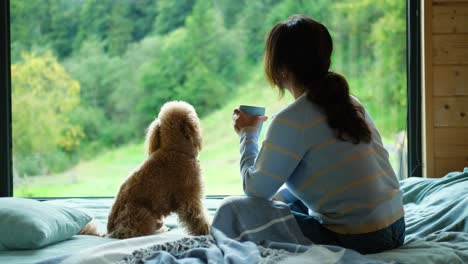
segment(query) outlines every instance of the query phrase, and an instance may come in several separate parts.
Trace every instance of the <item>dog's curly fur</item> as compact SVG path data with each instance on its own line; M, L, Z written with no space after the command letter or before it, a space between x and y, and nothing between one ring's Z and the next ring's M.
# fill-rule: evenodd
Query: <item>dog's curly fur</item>
M203 182L200 165L197 158L202 145L200 122L194 109L190 104L179 101L173 101L163 105L157 119L152 122L148 129L146 136L146 148L148 156L144 162L134 171L128 177L121 186L111 210L108 220L108 236L115 238L125 238L148 235L166 231L167 229L163 224L163 218L173 212L177 213L180 221L190 234L197 235L204 235L209 233L210 223L202 202L203 196Z

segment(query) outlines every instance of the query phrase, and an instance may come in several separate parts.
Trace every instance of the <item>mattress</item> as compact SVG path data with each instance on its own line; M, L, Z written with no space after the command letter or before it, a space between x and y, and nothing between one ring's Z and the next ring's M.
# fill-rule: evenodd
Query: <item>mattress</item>
M368 263L383 263L388 262L395 263L468 263L468 167L462 172L453 172L440 179L414 178L406 179L400 182L401 188L404 192L403 199L407 232L405 244L400 248L376 254L364 256ZM152 250L159 248L154 245L176 242L190 237L178 225L176 215L170 215L164 223L172 230L162 234L138 238L120 240L91 236L74 235L71 239L37 250L15 251L0 251L0 263L47 263L113 263L125 260L130 256L144 252L149 255ZM83 211L94 217L98 225L99 231L105 233L107 216L113 201L111 198L93 199L59 199L49 200L44 202L69 206ZM307 250L290 258L283 259L280 263L291 263L313 259L320 252ZM213 216L222 201L221 197L205 199L205 204L209 212ZM195 248L187 248L182 250L203 250Z

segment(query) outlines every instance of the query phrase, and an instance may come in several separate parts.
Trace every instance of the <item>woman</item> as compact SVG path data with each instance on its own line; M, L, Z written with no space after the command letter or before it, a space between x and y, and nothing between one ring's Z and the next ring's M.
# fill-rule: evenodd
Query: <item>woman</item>
M251 197L281 200L289 204L304 235L316 243L337 245L356 250L361 253L373 253L391 249L403 245L405 229L402 193L377 129L371 118L357 99L350 95L347 82L344 77L329 70L333 46L331 37L325 26L308 17L296 15L274 26L267 36L264 66L267 80L282 92L288 90L296 100L273 117L259 152L256 132L260 122L266 120L266 116L254 117L235 108L233 115L234 128L241 138L241 170L245 195ZM277 193L283 183L286 188Z

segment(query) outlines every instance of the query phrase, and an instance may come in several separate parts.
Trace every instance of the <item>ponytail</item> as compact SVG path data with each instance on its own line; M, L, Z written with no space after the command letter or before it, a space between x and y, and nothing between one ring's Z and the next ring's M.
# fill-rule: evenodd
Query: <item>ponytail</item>
M349 87L345 78L340 74L332 72L328 72L325 77L318 81L313 85L307 85L306 88L308 100L319 106L323 110L326 117L327 124L336 132L336 136L339 140L346 141L350 140L352 143L357 144L364 142L369 143L371 139L371 132L365 120L364 110L362 106L353 104L353 103L349 94Z
M273 86L277 86L282 93L284 89L283 84L292 80L297 87L305 88L308 100L317 105L324 111L328 125L336 132L336 136L339 140L350 141L356 144L363 142L369 143L371 139L371 132L365 121L364 110L362 106L353 104L350 97L348 83L342 75L329 71L333 46L331 35L324 25L308 17L301 15L293 15L286 21L278 23L272 28L267 36L264 63L265 72L267 79ZM287 74L293 76L288 78Z

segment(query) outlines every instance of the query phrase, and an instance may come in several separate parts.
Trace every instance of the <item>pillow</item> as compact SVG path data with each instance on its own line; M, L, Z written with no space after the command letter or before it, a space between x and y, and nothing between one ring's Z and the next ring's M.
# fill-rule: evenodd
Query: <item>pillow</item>
M48 204L31 199L19 198L0 198L0 250L31 249L35 249L57 242L65 240L78 233L87 223L91 221L91 217L84 213L75 209L61 206Z

